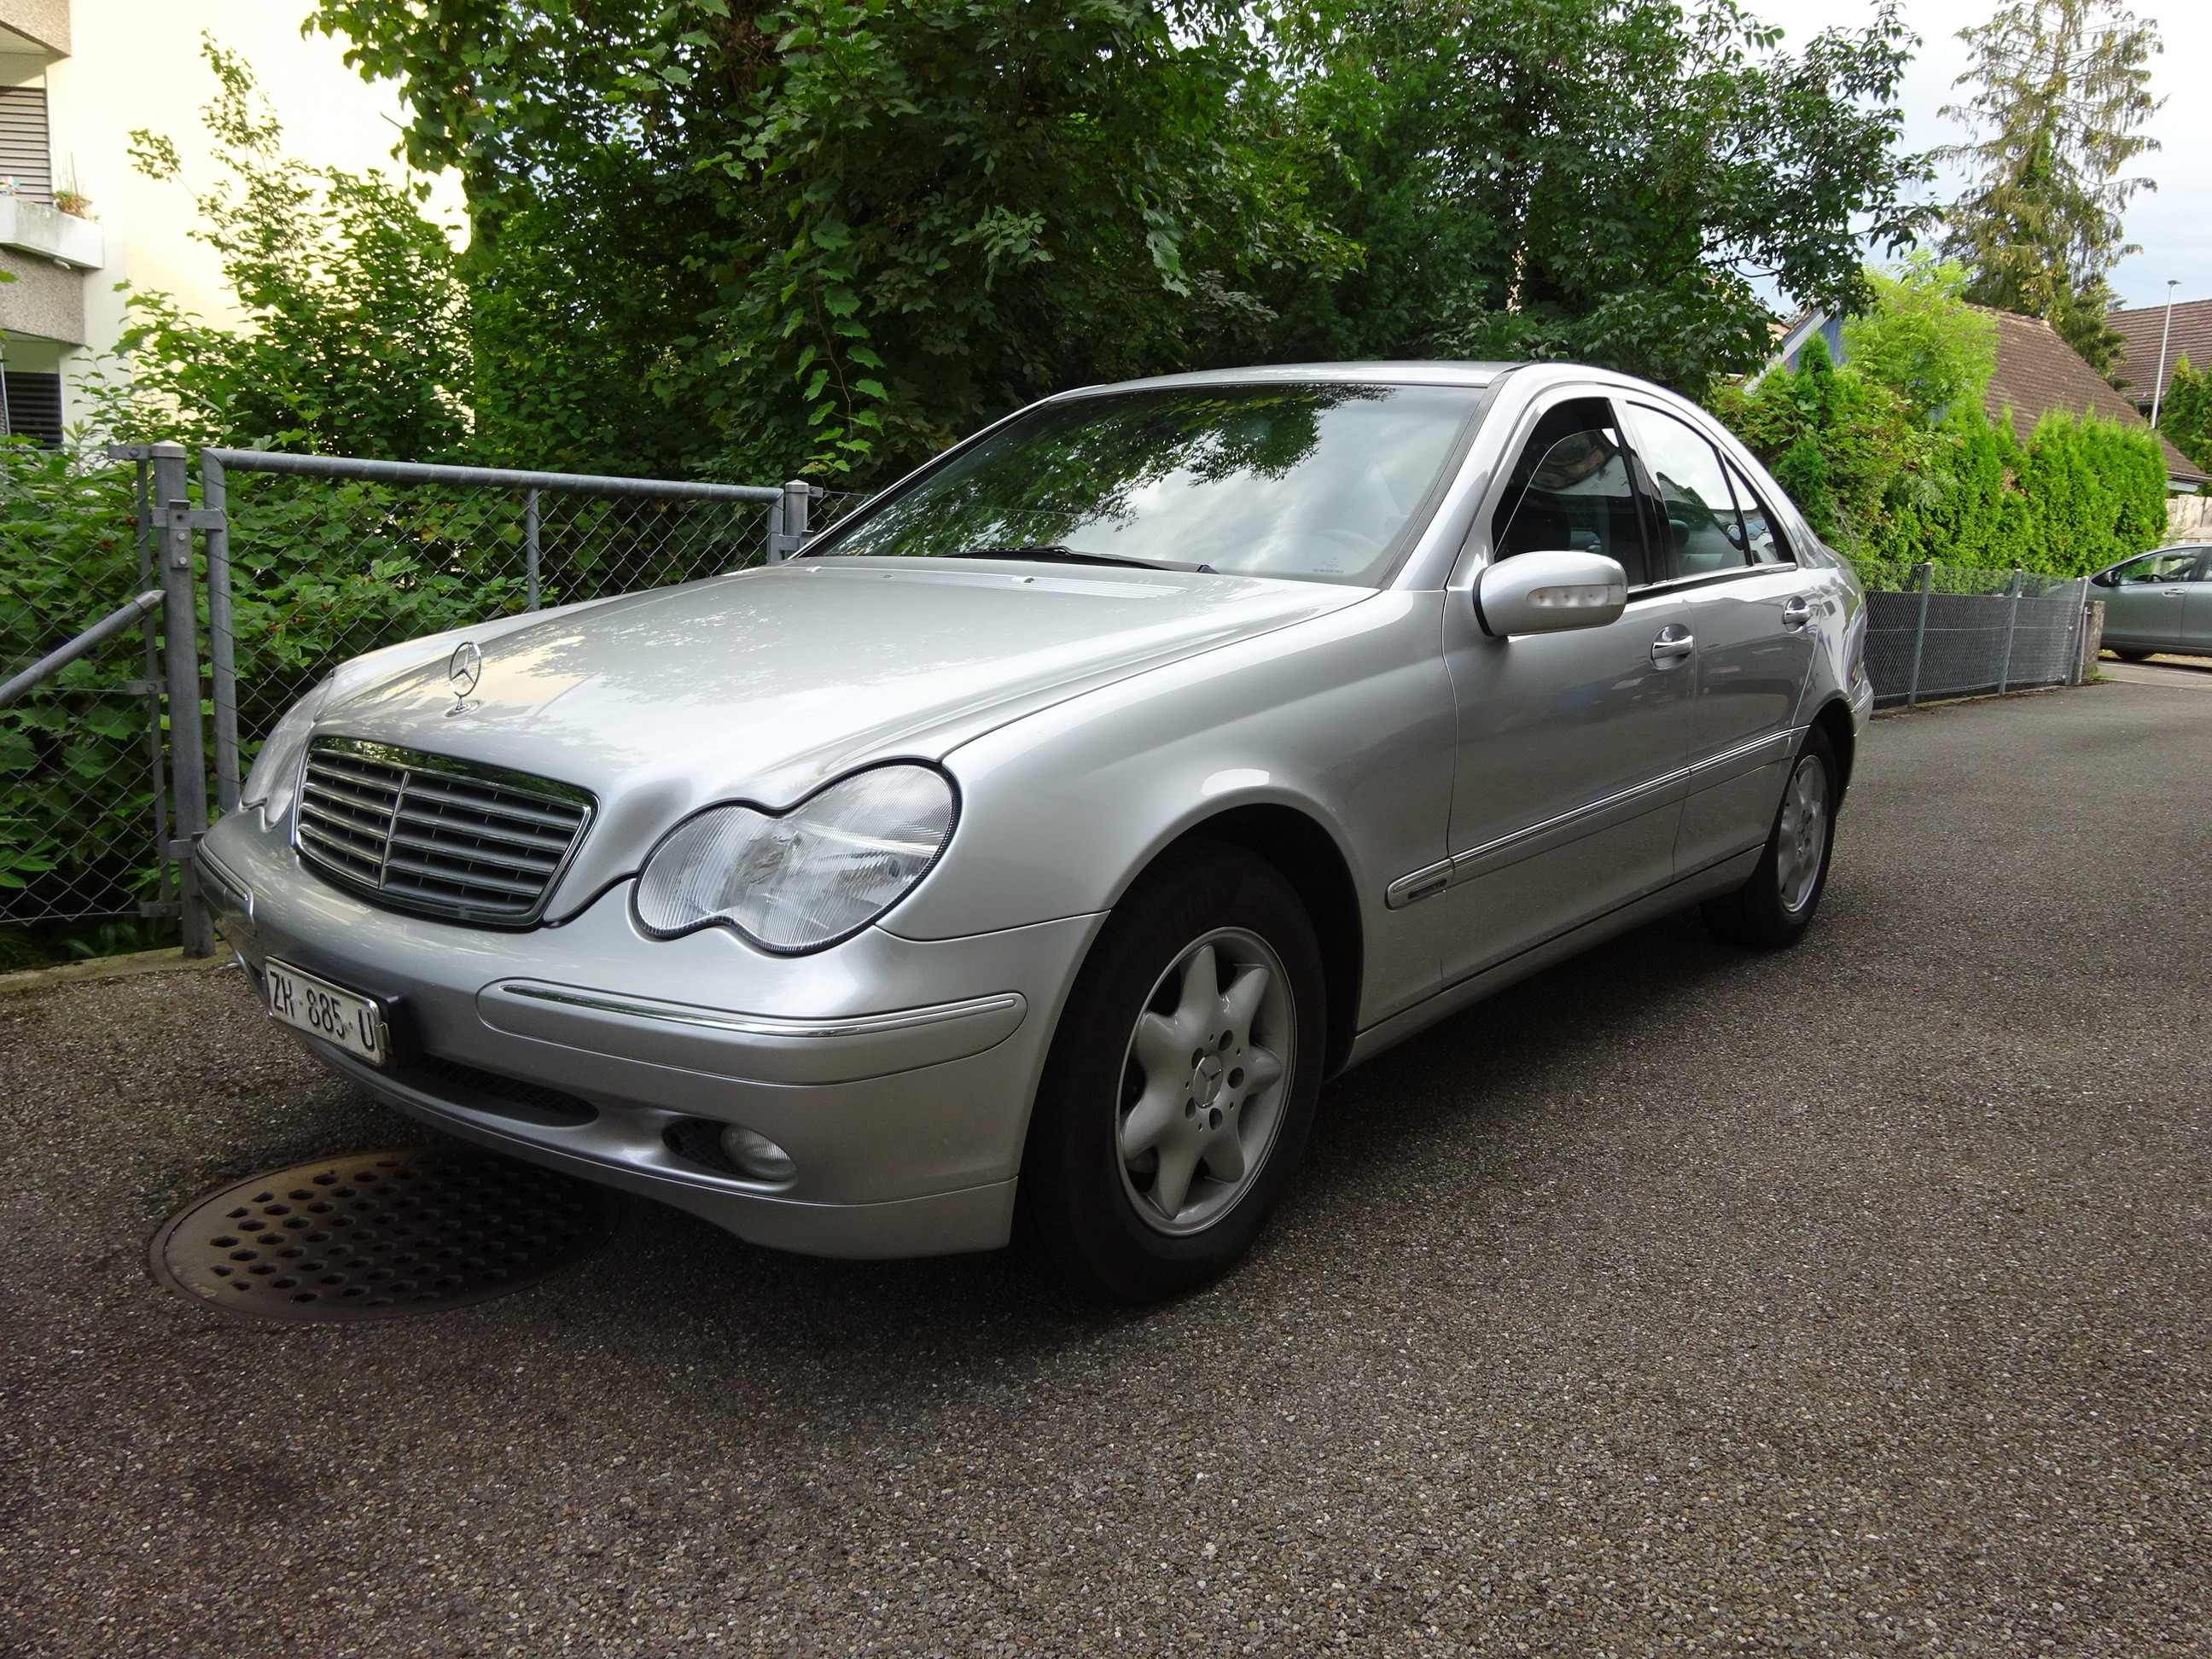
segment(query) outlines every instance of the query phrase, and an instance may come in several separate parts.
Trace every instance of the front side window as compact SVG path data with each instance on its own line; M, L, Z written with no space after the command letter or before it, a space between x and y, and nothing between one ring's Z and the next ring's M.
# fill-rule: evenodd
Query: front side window
M1027 412L899 490L875 511L830 533L805 556L966 556L1121 563L1354 583L1383 580L1478 410L1480 388L1319 384L1189 386L1072 398Z
M1622 564L1632 588L1653 581L1631 471L1616 416L1606 398L1580 398L1547 410L1522 446L1492 520L1492 558L1500 559L1540 550L1597 552Z
M2112 572L2115 586L2149 585L2181 582L2189 580L2200 556L2196 549L2150 554Z
M1743 528L1736 515L1734 497L1718 454L1705 437L1680 418L1644 404L1633 405L1636 439L1640 457L1658 496L1657 505L1671 550L1671 574L1677 577L1693 577L1741 568L1749 562Z

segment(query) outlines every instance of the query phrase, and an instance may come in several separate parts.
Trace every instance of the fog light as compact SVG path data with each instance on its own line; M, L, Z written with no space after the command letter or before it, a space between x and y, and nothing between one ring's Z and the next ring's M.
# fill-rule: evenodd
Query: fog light
M778 1183L789 1181L795 1174L795 1163L781 1147L756 1131L743 1126L732 1125L722 1130L721 1145L724 1152L741 1171L759 1181Z

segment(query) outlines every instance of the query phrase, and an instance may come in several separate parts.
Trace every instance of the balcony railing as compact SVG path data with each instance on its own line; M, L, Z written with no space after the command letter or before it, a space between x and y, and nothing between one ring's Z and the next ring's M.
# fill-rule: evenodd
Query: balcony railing
M52 260L58 264L81 270L99 270L105 263L104 230L97 222L73 216L29 197L0 194L0 246Z

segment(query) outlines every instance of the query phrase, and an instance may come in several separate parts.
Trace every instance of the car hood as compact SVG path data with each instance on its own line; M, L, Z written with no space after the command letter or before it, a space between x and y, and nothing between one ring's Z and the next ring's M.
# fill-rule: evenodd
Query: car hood
M981 561L805 560L630 596L483 630L481 678L462 708L447 678L447 654L469 629L421 643L437 652L333 698L315 728L472 760L580 785L599 798L599 822L552 907L567 910L629 869L667 826L698 805L735 798L779 809L852 768L878 757L938 758L981 732L1111 679L1357 603L1366 589L1214 574L1087 568L1079 575Z

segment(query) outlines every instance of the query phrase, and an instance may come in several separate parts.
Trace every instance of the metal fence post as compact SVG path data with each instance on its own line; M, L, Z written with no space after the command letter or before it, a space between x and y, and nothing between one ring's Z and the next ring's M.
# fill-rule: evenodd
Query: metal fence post
M788 480L784 486L784 559L794 556L802 550L808 538L811 487L803 480Z
M541 596L539 491L534 488L525 492L524 539L526 586L526 610L533 612L540 609Z
M1924 562L1917 566L1920 602L1917 611L1912 664L1906 700L1906 707L1917 705L1927 627L1933 564Z
M769 506L766 563L781 563L800 550L807 538L810 503L814 487L802 480L791 480L785 484L781 496Z
M2065 684L2072 685L2084 684L2089 678L2094 654L2088 650L2089 599L2087 578L2084 577L2068 584L2073 592L2067 638L2068 664Z
M180 918L184 955L199 958L213 955L214 939L210 917L199 893L191 850L208 826L205 759L202 736L196 608L192 567L191 516L186 480L185 452L180 444L162 441L151 447L158 572L163 597L163 638L169 721L169 750L173 835L168 851L179 865Z
M237 712L237 690L227 512L225 471L219 459L204 453L201 464L209 618L209 653L218 812L227 813L237 809L241 780Z
M2025 571L2015 568L2008 592L2010 600L2003 659L2001 667L1998 692L2001 696L2008 692L2019 609L2024 585Z

